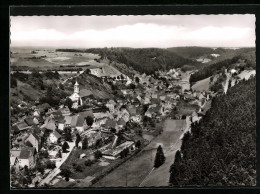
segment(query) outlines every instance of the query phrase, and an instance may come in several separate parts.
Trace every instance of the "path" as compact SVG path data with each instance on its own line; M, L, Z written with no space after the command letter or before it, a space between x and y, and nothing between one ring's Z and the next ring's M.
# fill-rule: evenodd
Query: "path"
M80 72L80 73L76 75L66 79L61 83L64 84L69 80L74 78L77 77L83 73L85 72L83 71Z
M56 168L51 171L50 172L39 184L39 186L44 186L45 183L48 184L52 181L51 180L60 173L60 168L63 163L64 163L71 153L71 152L73 149L75 145L75 142L68 142L69 146L70 147L68 151L70 152L66 153L62 153L62 160L58 162L57 160L56 164Z
M180 132L179 138L175 141L175 143L167 147L165 146L163 150L165 155L166 159L164 164L158 168L153 168L153 169L141 183L139 186L140 187L160 186L168 186L169 177L170 177L169 169L173 162L175 157L176 151L180 149L182 142L181 138L186 131L188 130L189 126L189 125L186 126L187 130L183 130L181 134ZM180 131L178 130L182 129L183 121L179 120L169 120L165 127L167 131L168 130L175 130Z

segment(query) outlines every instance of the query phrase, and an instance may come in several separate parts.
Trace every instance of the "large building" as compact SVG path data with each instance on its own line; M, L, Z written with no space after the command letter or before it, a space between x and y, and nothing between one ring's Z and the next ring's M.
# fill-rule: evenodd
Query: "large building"
M79 84L77 82L77 80L74 86L74 93L69 97L72 101L73 103L72 108L76 109L81 106L82 106L83 102L82 104L82 100L80 95Z

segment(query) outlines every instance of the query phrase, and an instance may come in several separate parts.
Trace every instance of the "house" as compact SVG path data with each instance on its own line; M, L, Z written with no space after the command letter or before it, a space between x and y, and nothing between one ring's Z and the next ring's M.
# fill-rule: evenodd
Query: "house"
M61 138L61 136L55 129L54 132L50 133L49 137L50 143L57 144L59 139Z
M98 128L102 126L104 124L105 124L108 118L106 117L102 118L94 119L94 122L92 126L94 128Z
M33 147L25 147L21 149L20 154L18 157L19 162L19 166L24 167L26 164L28 167L29 168L33 168L35 165L35 161L36 149Z
M19 161L17 157L15 156L11 156L10 159L10 165L11 169L13 166L15 170L17 173L19 170Z
M106 104L106 106L109 110L110 112L114 112L114 108L116 104L116 102L114 100L110 99Z
M115 128L119 130L121 130L126 124L125 120L122 118L120 118L117 122Z
M135 145L133 141L127 141L114 148L108 149L102 152L102 157L103 157L107 159L115 160L115 159L119 158L120 154L123 150L127 148L131 151L135 149Z
M44 128L50 131L54 131L56 128L56 122L53 118L49 117L48 117L45 122L40 128Z
M35 124L33 118L32 117L28 117L24 119L24 122L29 126L31 126Z
M37 153L38 152L40 148L41 142L41 138L35 133L31 133L25 141L26 142L30 142L31 145L35 148L36 148Z
M65 116L64 119L65 120L64 125L66 127L71 126L72 116Z
M30 127L31 126L28 126L23 120L22 122L16 123L13 127L15 131L23 132L27 131ZM18 129L15 129L16 128Z
M191 120L194 124L194 122L198 122L200 120L197 113L194 111L191 116Z
M115 128L116 124L116 120L115 122L113 119L108 118L106 121L106 123L102 125L102 127L108 129Z
M65 107L64 107L58 110L62 111L61 112L62 116L67 116L71 114L70 110L67 106Z

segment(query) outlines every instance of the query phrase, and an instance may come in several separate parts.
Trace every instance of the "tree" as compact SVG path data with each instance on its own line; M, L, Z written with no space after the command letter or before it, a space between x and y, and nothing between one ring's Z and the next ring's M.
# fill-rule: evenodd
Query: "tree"
M69 167L70 166L63 165L60 170L61 170L60 175L65 177L65 180L68 181L69 181L69 179L72 173Z
M85 150L88 148L88 140L86 136L83 140L82 145L82 149Z
M136 87L136 85L132 83L130 85L130 89L134 90Z
M56 168L56 166L55 162L48 160L47 159L46 166L48 169L52 169Z
M66 153L68 151L66 150L70 148L67 142L65 141L62 146L63 153Z
M76 137L75 146L78 147L78 144L81 140L81 138L79 134L77 132Z
M11 88L13 88L17 87L17 81L12 75L11 78L10 82Z
M89 159L84 162L85 166L90 166L94 163Z
M64 90L64 87L62 83L60 83L59 86L60 89L63 90Z
M154 166L156 168L160 167L165 161L165 157L161 146L160 144L157 149L157 152L155 157Z
M78 163L75 167L75 170L78 172L82 172L83 170L82 166L79 164Z
M66 141L70 141L71 142L72 141L72 137L71 132L71 130L72 132L71 127L65 127L64 130L64 136Z
M62 153L60 149L59 150L56 156L56 157L61 158L62 158Z
M94 122L93 118L91 116L87 116L85 119L88 126L92 126L93 122Z
M141 142L142 141L138 140L135 145L135 147L140 148L141 146Z
M27 165L25 165L24 168L24 174L23 172L24 176L28 176L29 174L29 170Z
M71 109L73 104L72 100L68 97L67 97L65 101L65 106L66 106L70 109Z
M139 77L135 77L135 82L138 84L140 81Z
M95 159L98 159L102 157L102 155L101 151L97 150L98 151L94 152L94 155Z

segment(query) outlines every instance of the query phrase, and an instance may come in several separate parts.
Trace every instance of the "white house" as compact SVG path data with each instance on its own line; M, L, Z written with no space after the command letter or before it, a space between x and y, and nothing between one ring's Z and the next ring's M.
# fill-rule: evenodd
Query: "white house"
M61 136L55 129L54 132L50 133L49 139L50 141L50 143L56 144L61 137Z
M35 159L36 149L34 148L29 147L26 147L22 148L22 149L18 158L19 162L19 166L24 167L26 164L28 167L29 168L33 168L35 165Z
M106 104L106 106L109 110L110 112L114 112L114 110L116 103L114 100L110 99Z

